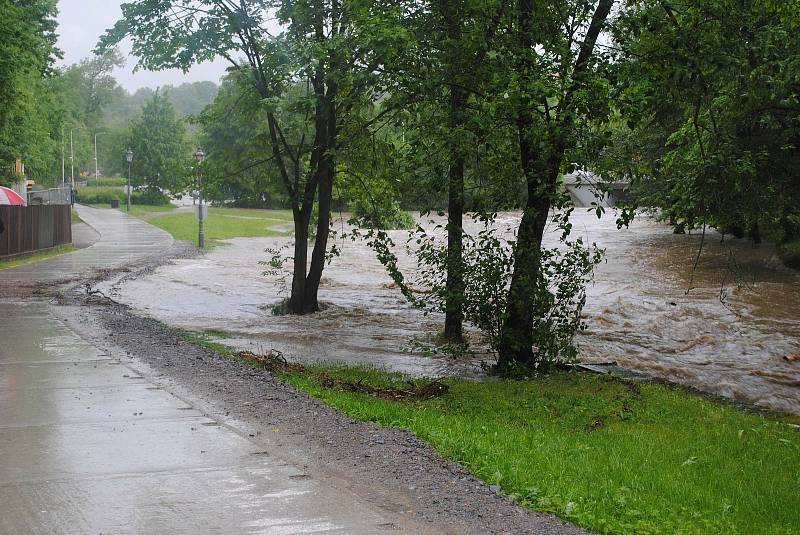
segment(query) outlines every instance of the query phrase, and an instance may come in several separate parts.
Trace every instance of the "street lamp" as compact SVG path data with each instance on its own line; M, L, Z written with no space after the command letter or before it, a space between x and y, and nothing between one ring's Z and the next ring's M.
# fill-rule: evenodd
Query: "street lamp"
M95 170L95 174L96 184L99 180L99 165L97 145L97 140L99 133L95 133L94 140L94 154Z
M127 211L130 212L131 210L131 166L133 159L133 150L129 147L126 154L126 159L128 163L129 167L128 179L127 194Z
M199 146L194 156L198 164L198 195L199 199L198 214L199 227L198 234L198 244L201 250L204 248L203 204L202 185L202 164L205 158L205 153Z

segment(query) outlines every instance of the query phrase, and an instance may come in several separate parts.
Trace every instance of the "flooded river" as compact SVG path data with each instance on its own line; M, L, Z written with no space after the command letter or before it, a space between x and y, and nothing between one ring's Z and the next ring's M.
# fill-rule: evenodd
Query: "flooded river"
M580 210L573 216L574 231L608 251L589 289L585 312L589 329L578 337L583 362L610 362L728 397L800 414L800 362L785 359L800 352L800 275L781 267L770 246L758 246L708 233L697 270L692 269L701 239L699 235L672 235L671 229L642 216L629 229L617 230L612 214L601 219ZM273 316L270 306L283 298L284 285L274 278L264 276L257 262L267 257L263 250L289 242L286 238L234 239L201 258L177 261L144 278L127 282L111 289L116 298L170 324L189 329L226 331L231 338L226 343L253 350L279 349L291 359L370 363L418 375L479 374L477 363L458 363L401 351L413 337L424 337L441 328L441 317L425 317L407 305L369 248L360 243L345 242L342 255L326 269L319 298L331 305L325 311L309 317ZM496 223L504 228L515 229L519 215L503 214ZM396 243L405 243L403 232L394 234ZM411 269L411 260L404 256L400 264ZM552 232L546 239L553 245L558 237Z

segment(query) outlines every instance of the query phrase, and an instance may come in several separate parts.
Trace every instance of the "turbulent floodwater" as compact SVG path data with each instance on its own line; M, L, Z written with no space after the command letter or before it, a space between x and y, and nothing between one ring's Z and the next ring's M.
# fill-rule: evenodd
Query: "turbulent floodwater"
M734 240L721 241L719 234L708 233L697 270L692 269L702 237L672 234L669 228L643 217L628 229L616 230L613 214L598 220L594 215L580 211L573 216L574 231L607 250L606 260L599 268L589 290L585 311L589 328L579 336L582 361L610 362L735 399L800 414L800 363L784 358L800 352L800 276L780 266L772 248ZM406 304L368 247L360 243L343 243L343 254L326 269L319 298L332 305L320 314L307 317L273 316L269 307L283 297L283 284L262 274L258 261L266 258L265 249L286 243L289 239L235 239L200 259L180 260L146 277L112 289L117 298L170 324L191 329L216 329L235 333L229 342L241 348L282 351L290 358L303 361L318 360L370 363L415 374L475 374L480 369L475 362L456 364L442 358L429 358L400 351L414 337L424 337L442 327L440 317L425 317ZM503 214L496 223L506 230L518 225L518 214ZM395 232L395 242L405 243L404 233ZM410 270L410 259L401 257L401 265ZM558 238L551 232L546 239L553 246Z

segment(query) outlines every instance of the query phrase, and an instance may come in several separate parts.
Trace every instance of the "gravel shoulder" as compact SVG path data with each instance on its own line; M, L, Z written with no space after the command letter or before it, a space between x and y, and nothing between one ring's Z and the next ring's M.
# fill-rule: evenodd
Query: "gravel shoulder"
M97 347L126 357L172 391L212 417L244 431L262 444L268 453L309 469L309 474L333 480L364 499L413 523L430 526L432 532L461 533L507 533L576 534L587 532L554 516L533 512L494 492L462 467L445 459L409 431L383 428L369 423L356 421L280 381L269 373L184 341L176 331L155 320L138 315L127 307L114 302L99 294L88 294L86 286L111 278L129 279L142 276L174 257L192 255L187 248L173 247L170 251L130 269L109 272L72 286L70 291L36 291L39 296L49 294L73 329Z

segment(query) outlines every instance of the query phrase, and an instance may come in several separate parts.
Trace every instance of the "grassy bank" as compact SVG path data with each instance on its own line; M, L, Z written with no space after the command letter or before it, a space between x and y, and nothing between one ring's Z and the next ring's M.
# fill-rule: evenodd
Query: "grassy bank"
M132 204L130 213L127 210L127 206L121 205L120 210L133 216L148 220L165 215L174 211L178 208L174 205L140 205Z
M443 454L469 468L475 474L532 509L551 512L599 533L800 533L800 418L764 416L717 403L679 390L653 384L632 385L604 376L562 373L529 381L492 380L484 382L446 380L451 390L442 397L416 402L397 402L321 387L319 376L361 382L378 386L407 385L405 376L370 370L323 368L307 373L289 373L284 378L299 388L358 419L411 430Z
M4 260L0 258L0 270L4 270L34 263L50 258L72 252L78 249L71 245L63 245L51 249L17 256L13 258Z
M291 214L285 211L237 209L229 208L210 208L208 217L205 221L204 230L207 246L214 246L221 240L239 237L259 237L280 236L286 234L273 229L273 227L286 224L291 222ZM197 242L198 224L196 216L193 212L182 211L146 217L150 223L168 232L176 239Z

